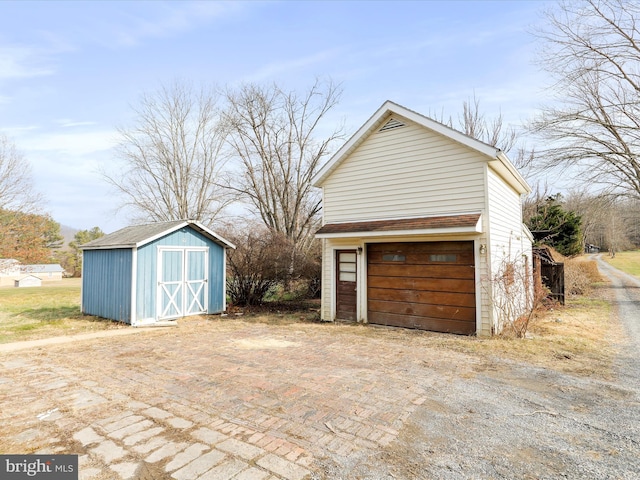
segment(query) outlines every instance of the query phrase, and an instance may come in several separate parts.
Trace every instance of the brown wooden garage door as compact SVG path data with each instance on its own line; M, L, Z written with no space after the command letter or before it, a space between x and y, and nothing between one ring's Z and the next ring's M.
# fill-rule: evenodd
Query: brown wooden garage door
M476 329L474 243L468 241L450 242L400 243L367 244L368 272L367 288L368 296L368 323L414 328L434 331L464 334L474 334Z

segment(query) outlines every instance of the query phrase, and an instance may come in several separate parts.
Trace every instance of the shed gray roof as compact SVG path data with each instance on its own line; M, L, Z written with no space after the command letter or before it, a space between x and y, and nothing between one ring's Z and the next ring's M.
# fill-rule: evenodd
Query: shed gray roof
M175 220L177 221L160 222L126 227L80 246L84 250L123 248L130 248L139 247L187 226L192 228L225 248L236 248L232 243L195 221L187 220Z

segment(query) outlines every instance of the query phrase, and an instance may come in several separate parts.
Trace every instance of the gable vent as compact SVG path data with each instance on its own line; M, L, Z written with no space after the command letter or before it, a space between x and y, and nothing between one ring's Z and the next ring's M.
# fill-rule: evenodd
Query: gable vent
M378 131L381 132L405 126L405 124L395 119L392 118Z

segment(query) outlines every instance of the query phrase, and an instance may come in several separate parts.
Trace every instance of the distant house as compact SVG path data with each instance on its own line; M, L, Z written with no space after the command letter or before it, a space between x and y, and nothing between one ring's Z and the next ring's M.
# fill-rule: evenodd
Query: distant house
M58 281L62 279L64 270L59 264L45 264L23 265L17 260L13 259L0 259L0 286L14 285L15 281L19 280L27 276L34 276L44 281Z
M20 262L14 259L0 259L0 286L10 286L14 284L15 280L21 276L21 267Z
M25 265L21 266L21 271L23 274L27 274L38 277L42 280L47 281L53 281L62 280L63 276L64 270L59 264L35 264L31 265Z
M521 312L526 307L533 278L531 274L532 236L522 222L522 198L530 192L530 187L502 151L390 101L384 103L320 170L312 181L323 193L323 225L315 235L323 241L323 252L321 318L328 321L342 320L464 334L490 335L502 330L504 309L500 312L499 301L514 300ZM514 271L508 267L511 261L525 277L521 293L515 296L510 284ZM506 287L500 291L497 284L502 270Z
M14 286L18 288L31 287L39 287L42 285L42 281L39 277L32 275L28 275L26 276L14 281Z
M226 250L236 246L195 221L180 220L127 227L80 246L83 252L82 291L82 313L138 325L149 324L191 315L220 313L226 309Z

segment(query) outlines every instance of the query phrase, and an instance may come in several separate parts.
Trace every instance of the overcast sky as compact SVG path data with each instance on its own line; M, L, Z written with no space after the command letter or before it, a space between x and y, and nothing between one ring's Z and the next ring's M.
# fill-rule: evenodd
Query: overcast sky
M118 202L98 173L99 165L114 164L113 144L117 137L115 127L131 121L131 108L142 94L178 79L232 86L246 81L277 83L289 89L305 90L319 77L329 77L342 84L344 92L340 104L332 114L332 121L344 120L350 135L388 98L420 113L458 117L463 101L475 95L487 116L501 114L514 125L526 121L545 98L545 77L535 64L536 42L528 32L541 19L542 1L505 1L321 2L299 1L269 2L112 2L0 1L0 131L10 136L32 164L37 189L47 195L47 211L61 224L81 229L98 226L108 233L129 223L126 214L113 211Z

